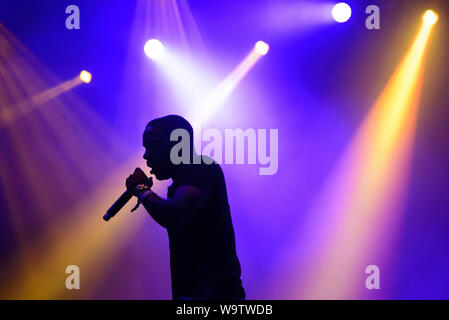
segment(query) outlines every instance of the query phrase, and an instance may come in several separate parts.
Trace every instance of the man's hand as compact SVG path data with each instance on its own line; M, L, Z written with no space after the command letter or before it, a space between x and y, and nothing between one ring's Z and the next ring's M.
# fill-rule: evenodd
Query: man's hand
M133 174L130 175L126 180L126 185L127 191L131 193L136 196L137 196L136 191L136 186L142 184L146 185L151 188L152 184L152 180L149 180L149 179L146 175L140 168L136 168Z

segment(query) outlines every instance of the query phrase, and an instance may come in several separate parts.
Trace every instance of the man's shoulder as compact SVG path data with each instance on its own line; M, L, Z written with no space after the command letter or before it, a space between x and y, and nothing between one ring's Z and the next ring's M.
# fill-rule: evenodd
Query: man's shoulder
M218 171L216 170L221 171L221 167L220 166L214 159L210 157L205 155L201 155L201 159L200 166L205 169L203 170L207 170L214 171L212 170Z

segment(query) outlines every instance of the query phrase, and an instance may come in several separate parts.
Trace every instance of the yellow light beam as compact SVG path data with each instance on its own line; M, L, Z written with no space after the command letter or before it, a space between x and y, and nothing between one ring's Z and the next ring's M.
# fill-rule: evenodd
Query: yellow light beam
M33 111L38 107L43 105L52 99L69 90L83 83L79 76L66 81L52 88L46 90L32 97L18 103L18 104L11 106L5 106L0 113L0 128L2 125L6 125L13 122L17 118L25 115Z
M324 298L337 299L360 298L364 291L365 267L371 264L381 265L388 251L391 247L406 186L409 157L415 130L417 110L421 88L425 54L431 29L431 24L423 23L413 44L388 83L359 130L350 146L336 180L330 184L333 202L327 204L328 210L332 210L336 218L335 225L322 255L312 267L313 271L310 280L304 288L305 298ZM338 269L338 277L334 272Z
M432 28L431 24L423 23L413 42L355 135L316 201L307 214L305 224L298 232L301 236L289 250L289 255L296 250L300 253L297 258L290 260L290 265L298 266L285 276L295 279L287 289L290 298L313 299L359 299L367 296L365 267L374 263L382 267L384 263L393 263L389 259L393 248L405 195L411 149L415 132L417 113L422 83L427 46Z
M0 113L8 104L17 107L17 112L26 114L17 125L1 129L11 142L0 155L0 181L6 193L6 199L19 250L7 261L0 261L1 274L9 280L1 285L0 296L12 298L61 298L66 291L60 291L65 279L64 267L60 275L60 267L76 260L88 274L87 279L92 279L89 291L94 290L95 279L100 278L107 268L109 258L120 252L120 246L125 244L133 228L124 223L124 231L110 223L108 228L100 222L106 206L116 197L117 192L108 185L124 186L122 182L103 186L98 179L98 172L107 172L111 165L112 156L122 152L121 142L112 131L80 101L70 94L64 100L68 105L55 97L72 85L80 83L79 77L49 90L44 80L52 78L51 73L37 61L31 53L22 45L0 23L0 83ZM80 196L77 207L55 211L56 206L70 194L82 194L86 196ZM36 112L28 113L21 102L30 98L38 103L52 102L45 108L37 108ZM29 199L32 206L32 212L26 210L27 203L22 200ZM96 260L94 256L99 255L100 247L102 259ZM54 189L49 189L49 181L54 182ZM38 230L29 221L38 222ZM92 191L86 188L93 185L97 187ZM134 166L126 170L127 175ZM70 247L71 253L64 249ZM76 106L75 112L70 106Z
M23 265L17 265L17 261L13 259L1 270L2 274L7 274L8 281L0 286L0 299L37 299L90 298L97 285L114 259L137 231L143 220L150 218L141 211L130 216L130 209L134 203L130 203L124 207L122 212L108 222L104 222L102 218L108 204L112 204L123 190L122 183L123 178L136 164L135 157L128 161L96 189L94 193L88 194L77 204L53 219L48 225L45 232L38 239L26 244L26 251ZM81 271L81 292L70 291L65 288L65 267L72 264L79 266Z

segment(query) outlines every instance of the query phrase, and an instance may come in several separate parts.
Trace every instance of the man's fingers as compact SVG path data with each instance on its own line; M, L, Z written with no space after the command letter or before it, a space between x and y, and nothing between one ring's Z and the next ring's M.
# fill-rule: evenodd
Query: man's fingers
M134 173L134 177L141 183L147 183L148 178L146 174L144 173L142 169L138 168L136 168Z
M133 175L130 175L126 180L126 186L128 187L133 185L134 183L134 179Z

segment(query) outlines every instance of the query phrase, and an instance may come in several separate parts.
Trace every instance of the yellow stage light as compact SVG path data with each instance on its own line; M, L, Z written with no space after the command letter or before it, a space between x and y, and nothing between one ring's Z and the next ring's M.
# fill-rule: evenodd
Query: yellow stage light
M85 83L90 83L92 79L92 74L85 70L84 70L80 72L79 77L80 80Z
M438 20L438 16L435 12L431 10L427 10L424 14L423 16L423 20L426 24L430 25L434 25L437 21Z

